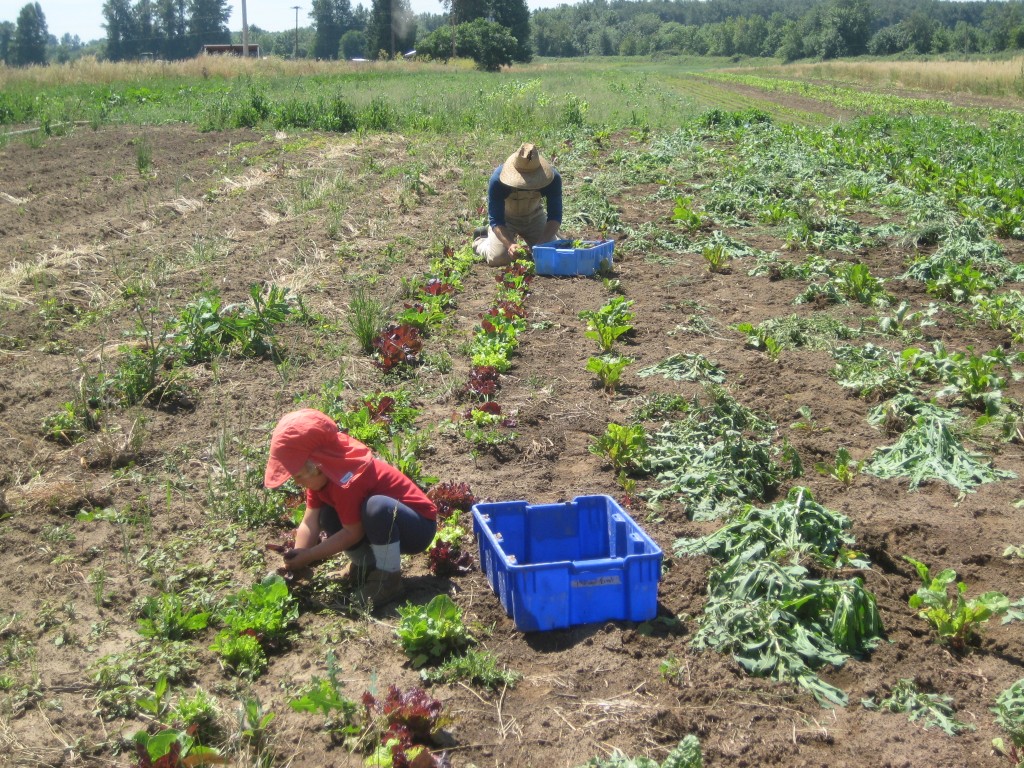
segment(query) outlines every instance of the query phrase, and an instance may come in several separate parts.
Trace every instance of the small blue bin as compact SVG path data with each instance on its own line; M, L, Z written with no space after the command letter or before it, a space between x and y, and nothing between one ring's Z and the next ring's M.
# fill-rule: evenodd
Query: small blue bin
M593 275L604 263L610 268L613 263L614 240L594 241L583 241L582 246L574 248L572 240L560 240L534 245L532 251L536 273L543 275Z
M661 550L610 495L577 496L572 502L531 505L524 501L479 503L472 507L474 532L479 546L481 567L505 610L522 632L542 631L611 620L644 621L655 617L662 558Z

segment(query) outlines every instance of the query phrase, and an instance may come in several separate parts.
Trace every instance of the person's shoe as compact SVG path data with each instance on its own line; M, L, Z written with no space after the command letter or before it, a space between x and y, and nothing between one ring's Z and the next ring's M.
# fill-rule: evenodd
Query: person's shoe
M374 561L370 560L369 562L363 563L349 562L341 568L328 574L330 578L347 582L354 587L362 586L371 572L376 571L376 565Z
M402 579L401 572L391 572L375 570L368 575L364 584L355 593L356 600L363 603L372 603L373 607L380 607L395 600L404 594L405 589Z
M473 239L475 240L487 237L488 235L488 226L481 226L474 229L473 235Z

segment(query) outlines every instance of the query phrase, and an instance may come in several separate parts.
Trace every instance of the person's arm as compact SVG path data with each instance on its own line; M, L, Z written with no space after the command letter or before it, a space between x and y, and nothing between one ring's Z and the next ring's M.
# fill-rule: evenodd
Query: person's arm
M290 570L298 570L307 566L330 558L344 551L354 547L365 537L362 522L344 526L341 530L314 546L290 550L284 554L286 568ZM296 543L298 546L298 535Z
M545 198L547 219L542 242L549 242L556 239L563 216L563 203L562 182L560 174L555 169L552 181L541 191Z
M320 511L320 507L311 507L307 504L303 518L296 529L295 536L295 549L304 549L312 547L319 542L320 528L319 519Z
M561 222L554 220L547 220L540 242L545 243L554 241L558 239L558 233Z

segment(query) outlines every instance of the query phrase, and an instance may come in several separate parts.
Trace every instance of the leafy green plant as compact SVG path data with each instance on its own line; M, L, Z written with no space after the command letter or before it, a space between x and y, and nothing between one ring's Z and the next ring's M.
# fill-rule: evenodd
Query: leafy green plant
M799 419L790 425L790 429L805 430L809 432L822 433L831 431L831 428L821 425L814 416L810 406L803 405L798 408Z
M957 303L961 303L969 301L974 297L988 294L996 287L996 283L971 264L959 264L947 263L939 274L926 282L928 294Z
M174 729L165 729L152 736L147 731L139 731L132 738L137 754L139 768L184 768L191 766L214 764L227 764L228 760L220 755L219 751L214 748L201 746L190 734Z
M248 589L241 590L228 599L226 609L217 612L216 618L226 626L216 637L211 649L220 656L228 666L237 673L249 677L256 677L266 669L266 650L279 647L285 640L288 627L298 616L298 606L283 578L274 574Z
M715 243L703 247L701 251L702 257L707 264L710 272L717 274L728 274L731 272L730 261L730 256L726 246L721 243Z
M616 340L633 329L632 323L633 315L631 309L633 301L617 295L595 312L590 310L580 312L579 317L587 322L587 329L585 336L596 341L601 351L606 353L610 352Z
M676 196L675 201L672 219L691 231L695 231L703 226L705 219L694 207L694 200L690 197Z
M834 279L841 294L845 297L865 306L885 306L889 303L889 299L884 289L883 281L871 275L867 266L861 263L844 264L837 268Z
M461 609L446 595L436 595L427 605L407 604L398 608L400 622L395 631L403 650L409 657L413 666L419 668L429 663L443 661L452 655L461 652L476 642L463 622Z
M207 693L204 689L197 687L192 695L181 695L170 709L170 713L174 721L185 731L193 734L200 743L206 743L218 737L221 733L222 729L219 722L221 715L221 710L216 698Z
M642 472L648 449L647 433L641 424L623 425L609 423L604 434L594 439L588 450L592 453L607 458L616 472Z
M821 462L815 462L815 468L820 474L831 477L844 485L850 485L860 473L864 463L854 460L846 447L840 447L837 452L835 463Z
M975 598L966 599L967 584L957 580L957 573L951 569L945 569L933 577L927 565L908 556L904 556L904 560L914 566L921 581L922 585L909 600L910 607L918 610L918 615L927 620L935 630L940 642L958 651L966 651L979 641L981 628L991 617L1005 614L1010 609L1010 601L1004 594L993 591L984 593Z
M771 360L778 360L784 346L764 325L754 327L751 323L740 323L735 327L738 331L747 335L746 346L765 352Z
M614 394L619 382L622 373L626 366L634 361L631 357L606 354L599 356L593 356L588 359L586 369L594 373L606 393Z
M934 321L930 319L938 312L938 308L932 303L926 310L911 310L909 302L903 301L888 315L881 315L875 318L880 334L905 337L921 336L920 329L935 325Z
M907 713L911 723L922 719L925 728L938 727L951 737L965 730L974 730L974 726L965 723L957 719L955 711L952 706L952 697L919 691L913 680L901 679L893 687L889 696L877 702L872 698L863 698L862 703L865 709Z

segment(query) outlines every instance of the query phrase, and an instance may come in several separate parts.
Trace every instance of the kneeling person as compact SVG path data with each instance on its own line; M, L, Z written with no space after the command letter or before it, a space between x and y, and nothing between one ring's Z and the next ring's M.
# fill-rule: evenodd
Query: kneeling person
M404 591L401 576L401 555L425 552L436 532L437 507L411 479L389 464L375 457L367 446L341 432L331 418L318 410L304 409L284 415L274 429L265 477L265 486L276 489L290 478L306 490L306 510L295 534L295 548L284 552L285 567L294 572L343 552L350 558L349 575L354 584L362 582L356 593L357 599L381 606L399 597Z

